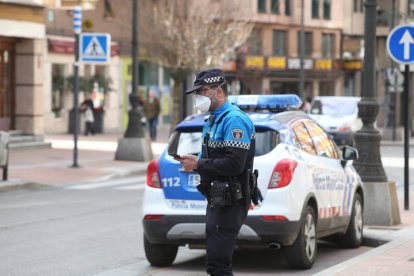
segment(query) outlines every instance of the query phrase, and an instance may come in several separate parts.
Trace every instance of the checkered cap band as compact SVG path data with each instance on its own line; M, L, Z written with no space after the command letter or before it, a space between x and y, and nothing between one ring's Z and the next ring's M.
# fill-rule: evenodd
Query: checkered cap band
M217 76L219 77L213 77L207 78L203 80L204 82L209 84L210 83L215 83L219 82L224 81L224 78L221 76Z

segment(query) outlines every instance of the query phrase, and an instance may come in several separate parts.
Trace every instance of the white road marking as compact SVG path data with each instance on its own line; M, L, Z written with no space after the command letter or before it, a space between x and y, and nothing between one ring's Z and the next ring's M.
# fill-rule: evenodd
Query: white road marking
M79 140L77 146L79 150L87 150L104 151L115 152L119 143L115 141L91 141ZM73 149L74 145L73 140L63 139L58 139L48 138L44 141L52 143L52 148L57 149ZM152 150L154 155L160 155L164 150L167 147L167 143L155 142L151 143Z
M117 179L96 183L85 183L67 186L65 189L76 190L82 190L97 189L107 187L114 187L118 186L127 187L131 187L128 189L134 189L134 187L141 187L145 186L146 180L146 176L140 176L138 177L121 179ZM119 190L120 187L115 188ZM141 189L143 188L138 188Z
M143 190L145 187L146 183L141 183L137 185L131 185L114 188L117 190Z

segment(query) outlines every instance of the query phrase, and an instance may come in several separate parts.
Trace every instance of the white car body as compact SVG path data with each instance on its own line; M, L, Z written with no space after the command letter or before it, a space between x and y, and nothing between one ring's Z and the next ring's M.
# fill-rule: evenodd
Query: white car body
M283 246L296 249L297 245L302 239L304 223L310 218L315 221L313 225L314 239L334 234L344 235L350 231L359 237L352 246L359 246L362 238L362 217L363 189L361 179L353 167L351 159L356 159L357 151L349 147L344 148L343 153L348 155L348 150L356 156L345 160L341 158L338 148L328 135L310 118L302 112L286 112L274 115L262 115L254 113L250 115L256 127L256 142L262 130L278 133L277 145L267 152L254 157L254 168L259 171L258 184L264 199L262 203L250 209L247 218L240 231L237 241L238 247L259 248L279 247ZM143 204L144 239L148 248L147 257L152 264L161 264L149 256L156 245L175 246L188 244L199 247L204 244L205 234L205 218L207 202L196 190L198 174L194 172L188 173L182 170L180 164L165 152L157 160L151 163L148 170L148 184L145 189ZM314 149L319 151L319 142L326 152L330 150L331 158L324 153L313 154L302 146L307 142L313 143L314 139L321 140L314 145ZM318 132L320 136L302 136L297 128L302 126ZM288 260L292 266L306 268L313 264L315 256L311 255L306 262L297 264ZM195 151L188 143L189 152L176 152L184 155ZM360 210L355 211L355 197L358 193L358 204ZM186 133L186 129L178 125L177 132ZM201 139L196 136L194 144L201 144ZM358 223L353 230L351 225L356 219ZM191 120L185 120L185 125L191 124ZM158 185L153 183L151 179L159 181ZM287 184L280 188L282 182ZM201 124L200 120L193 124ZM182 150L187 147L178 147ZM160 262L165 265L169 262ZM256 152L260 146L256 146ZM293 255L298 254L294 250Z

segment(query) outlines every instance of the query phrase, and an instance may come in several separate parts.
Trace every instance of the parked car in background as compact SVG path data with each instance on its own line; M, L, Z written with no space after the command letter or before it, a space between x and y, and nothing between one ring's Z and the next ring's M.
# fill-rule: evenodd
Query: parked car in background
M322 126L332 137L337 144L338 145L354 145L354 133L362 127L362 122L360 118L358 118L358 109L357 105L361 98L357 97L331 96L317 96L312 101L309 115Z
M301 105L300 99L295 95L244 95L242 96L229 96L230 100L248 113L254 124L256 132L256 144L254 166L259 172L258 185L265 200L257 206L251 206L246 221L242 226L237 239L237 248L277 249L284 246L287 261L292 267L305 269L313 266L317 253L317 239L335 234L338 242L347 247L357 247L361 244L363 227L363 206L364 198L361 179L351 164L358 156L357 150L347 146L340 151L328 134L308 115L300 111L288 111L289 107L295 109ZM205 245L205 218L207 201L196 189L201 177L196 171L185 172L178 161L168 154L198 154L201 150L201 133L208 114L191 115L177 125L169 140L169 146L158 159L150 162L147 171L147 181L143 201L144 247L147 259L154 266L168 266L174 261L179 246L189 245L189 248L199 248Z

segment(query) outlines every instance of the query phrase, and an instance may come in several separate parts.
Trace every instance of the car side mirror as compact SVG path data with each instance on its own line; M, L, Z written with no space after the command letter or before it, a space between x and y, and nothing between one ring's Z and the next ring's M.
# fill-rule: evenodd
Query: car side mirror
M342 156L341 163L344 168L347 162L347 161L352 160L356 160L359 158L359 154L357 149L353 147L349 146L344 146L342 149Z

